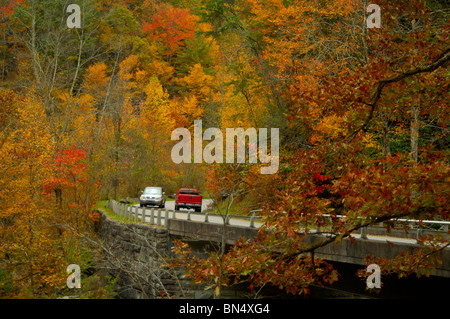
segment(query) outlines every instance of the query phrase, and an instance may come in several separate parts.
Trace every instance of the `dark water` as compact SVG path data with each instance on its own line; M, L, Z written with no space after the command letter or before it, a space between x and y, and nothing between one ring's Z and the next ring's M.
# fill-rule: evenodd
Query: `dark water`
M445 299L450 301L450 278L437 277L433 276L416 278L415 274L405 278L398 278L398 276L384 276L381 274L382 287L380 293L369 292L366 288L366 281L356 276L357 269L366 269L361 266L350 264L333 262L334 268L338 270L341 276L340 280L328 288L313 287L312 291L311 298L340 298L363 299L367 298L382 299L428 299L432 300L441 299Z
M385 276L381 275L382 289L377 293L366 290L366 281L356 276L357 269L365 269L363 266L343 263L332 262L334 268L338 270L340 277L339 281L327 287L311 286L309 295L305 296L295 296L284 292L274 287L270 287L264 288L261 294L263 298L284 299L306 299L310 300L327 299L376 299L380 300L401 299L405 299L436 300L445 299L450 301L450 278L434 277L435 276L417 278L413 275L409 277L400 279L396 276Z

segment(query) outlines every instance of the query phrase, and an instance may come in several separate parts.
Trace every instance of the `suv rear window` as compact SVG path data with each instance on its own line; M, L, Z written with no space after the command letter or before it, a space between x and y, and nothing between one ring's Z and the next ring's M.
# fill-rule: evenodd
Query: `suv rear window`
M193 190L180 190L179 194L183 194L194 195L199 195L197 191Z

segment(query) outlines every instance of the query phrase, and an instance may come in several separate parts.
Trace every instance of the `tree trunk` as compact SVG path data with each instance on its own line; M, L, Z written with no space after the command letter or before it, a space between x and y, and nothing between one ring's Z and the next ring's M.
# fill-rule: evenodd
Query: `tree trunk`
M389 138L389 125L388 120L385 115L382 115L383 120L382 121L383 126L382 129L382 145L384 156L386 157L391 155L391 152Z
M417 105L412 105L411 108L411 158L416 165L418 161L418 152L419 130L419 108L421 108Z
M62 190L60 186L57 186L54 190L55 194L56 202L58 206L59 209L62 210Z
M412 105L411 106L411 157L414 166L417 165L418 161L418 152L419 130L419 108L420 108L418 104L414 104ZM416 185L413 185L414 188L412 189L410 198L413 200L417 199L419 196L419 192Z

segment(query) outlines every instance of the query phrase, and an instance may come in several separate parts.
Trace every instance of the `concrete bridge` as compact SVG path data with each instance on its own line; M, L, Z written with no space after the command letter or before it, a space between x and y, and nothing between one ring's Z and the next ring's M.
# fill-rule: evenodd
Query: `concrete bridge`
M117 215L132 221L140 221L144 223L164 227L172 238L177 238L192 242L221 242L224 229L223 225L226 224L226 241L230 246L243 237L250 239L256 237L258 229L262 224L261 220L254 212L251 216L215 215L204 213L195 213L188 211L176 211L169 209L143 208L123 204L110 200L107 205ZM402 230L393 230L388 233L384 227L371 227L363 228L361 232L351 234L357 239L352 244L348 237L335 244L330 244L317 250L315 255L330 261L360 265L365 265L364 258L369 254L375 257L383 257L392 258L402 252L412 252L414 248L419 247L417 240L418 236L438 233L448 237L447 233L449 222L439 222L443 230L420 229L422 228L413 229L407 234ZM432 275L441 277L450 278L450 249L446 248L439 253L443 263L436 268ZM306 239L310 243L320 240L324 235L315 234L311 232Z

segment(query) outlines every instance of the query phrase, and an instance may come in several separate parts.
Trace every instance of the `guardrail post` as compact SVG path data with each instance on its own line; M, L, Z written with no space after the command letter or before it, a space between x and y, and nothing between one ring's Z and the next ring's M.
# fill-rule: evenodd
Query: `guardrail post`
M134 221L136 222L138 218L138 208L136 205L135 208Z
M176 219L176 210L174 209L173 211L172 218L175 219Z
M205 218L204 222L207 223L208 221L208 213L205 213Z
M191 220L191 216L189 215L191 215L191 211L189 210L187 214L187 220Z
M167 209L164 209L165 213L164 216L165 214L164 220L165 218L164 222L164 226L167 227L168 225L168 223L169 213Z
M416 238L418 241L421 235L423 230L419 228L417 228L416 234Z
M158 212L157 215L157 225L160 226L161 226L161 210L159 209L156 211Z
M254 226L255 212L253 212L251 217L250 220L250 227L252 228L256 227Z
M144 205L142 209L141 220L144 224L145 222L146 212L146 208Z
M151 211L150 224L153 225L154 225L154 208L152 208Z
M128 205L127 206L127 219L130 220L131 220L132 211L132 207Z
M362 227L361 230L361 234L360 238L363 239L367 239L367 227Z

